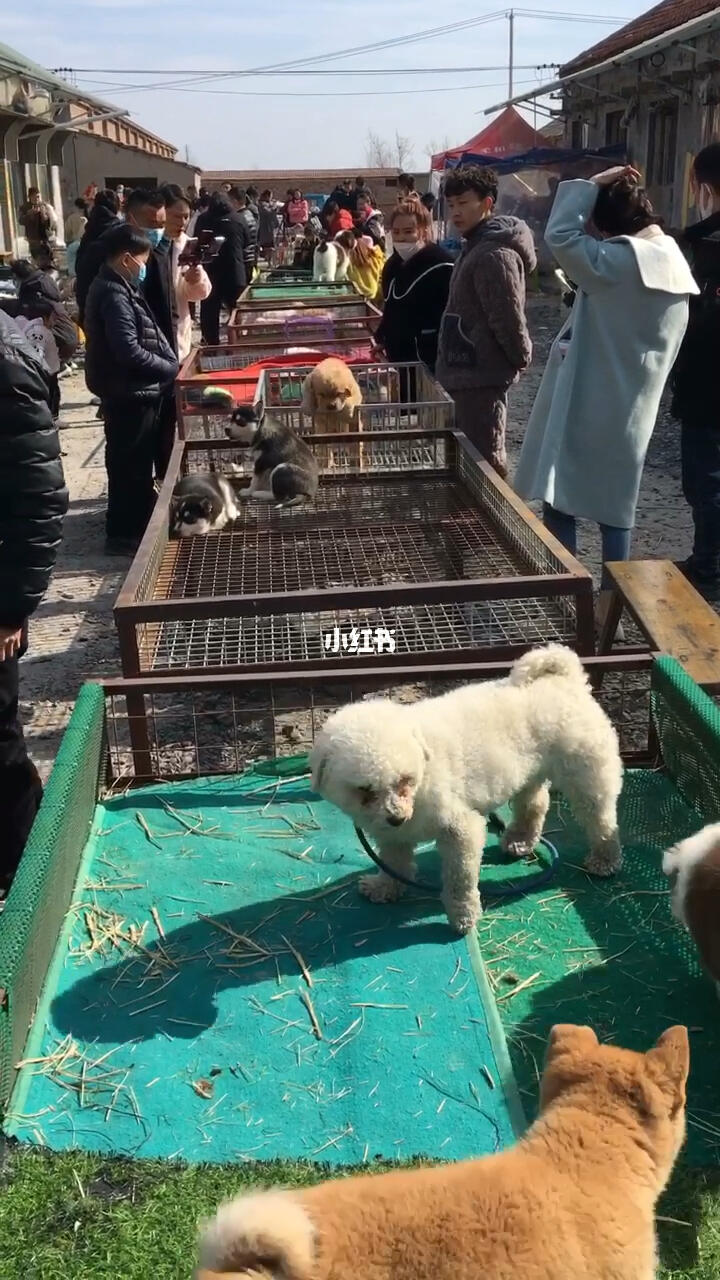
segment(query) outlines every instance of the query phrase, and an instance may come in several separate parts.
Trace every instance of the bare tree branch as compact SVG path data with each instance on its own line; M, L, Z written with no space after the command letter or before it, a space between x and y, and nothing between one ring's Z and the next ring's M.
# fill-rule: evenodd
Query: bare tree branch
M380 168L387 169L393 166L392 150L389 144L370 129L366 135L365 150L365 160L367 165L372 168Z

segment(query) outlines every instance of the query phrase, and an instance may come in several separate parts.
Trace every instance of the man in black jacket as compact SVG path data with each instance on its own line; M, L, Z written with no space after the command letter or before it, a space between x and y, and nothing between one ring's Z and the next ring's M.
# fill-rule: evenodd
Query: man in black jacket
M28 343L10 318L0 311L0 886L7 888L17 868L43 792L37 771L29 758L18 713L19 660L27 646L27 620L40 602L47 588L61 538L63 518L68 504L57 433L49 406L50 390L46 375Z
M107 260L90 287L86 307L86 379L89 389L100 397L105 425L108 498L106 526L108 554L133 554L145 529L154 504L153 469L159 472L158 453L161 446L159 420L162 402L178 373L178 359L141 292L151 251L148 238L125 223L107 236Z
M245 229L247 239L244 254L246 279L249 284L252 280L257 258L258 218L251 208L247 192L243 188L232 187L228 195L230 201L238 218Z
M210 230L217 237L222 237L223 242L218 255L207 265L207 272L212 284L211 296L201 303L200 312L202 335L206 344L218 346L220 339L220 315L223 305L231 312L240 294L248 282L246 266L249 233L224 192L214 192L210 198L208 209L198 219L195 229L196 237L202 231Z
M123 219L119 212L119 204L116 192L110 189L97 192L78 250L75 266L76 274L75 289L80 324L83 328L84 308L88 290L104 259L104 246L98 248L98 243L107 231L122 224Z
M701 294L690 299L690 317L688 327L672 376L674 414L681 420L682 492L692 511L694 526L694 544L692 554L682 567L688 578L709 601L720 604L720 379L716 368L720 349L720 144L711 144L698 153L693 164L693 183L700 220L682 233L680 242L689 260Z

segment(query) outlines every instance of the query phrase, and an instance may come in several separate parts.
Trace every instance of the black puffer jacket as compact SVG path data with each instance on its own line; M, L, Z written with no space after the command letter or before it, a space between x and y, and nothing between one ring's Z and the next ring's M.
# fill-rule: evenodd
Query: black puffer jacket
M86 303L85 318L86 352L85 372L88 389L103 399L149 399L166 391L177 375L179 366L175 354L138 289L105 264L91 284Z
M63 517L68 507L68 493L64 481L58 434L52 420L47 379L33 351L11 319L0 311L0 626L17 628L35 611L47 588L61 538Z

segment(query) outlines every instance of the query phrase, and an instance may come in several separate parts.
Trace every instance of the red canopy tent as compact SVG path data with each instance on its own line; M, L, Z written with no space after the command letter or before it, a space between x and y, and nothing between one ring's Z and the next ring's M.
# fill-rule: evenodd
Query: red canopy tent
M481 132L464 144L432 156L430 168L434 171L442 171L445 167L446 160L459 158L465 152L497 157L523 153L533 148L547 146L547 139L533 129L513 106L509 106Z

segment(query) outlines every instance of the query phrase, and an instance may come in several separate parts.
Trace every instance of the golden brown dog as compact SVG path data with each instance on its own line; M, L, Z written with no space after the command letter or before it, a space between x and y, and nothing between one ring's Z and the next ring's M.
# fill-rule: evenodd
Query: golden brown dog
M199 1280L258 1280L532 1280L654 1280L656 1264L654 1209L682 1145L685 1129L685 1089L689 1066L688 1035L682 1026L665 1031L655 1047L643 1054L601 1044L588 1027L556 1026L551 1035L541 1087L540 1116L514 1149L471 1162L342 1179L297 1192L272 1191L240 1198L223 1206L203 1231Z
M303 383L301 410L304 416L312 418L314 433L350 432L359 430L357 411L362 402L362 392L349 367L340 358L328 357L317 365L308 375Z

